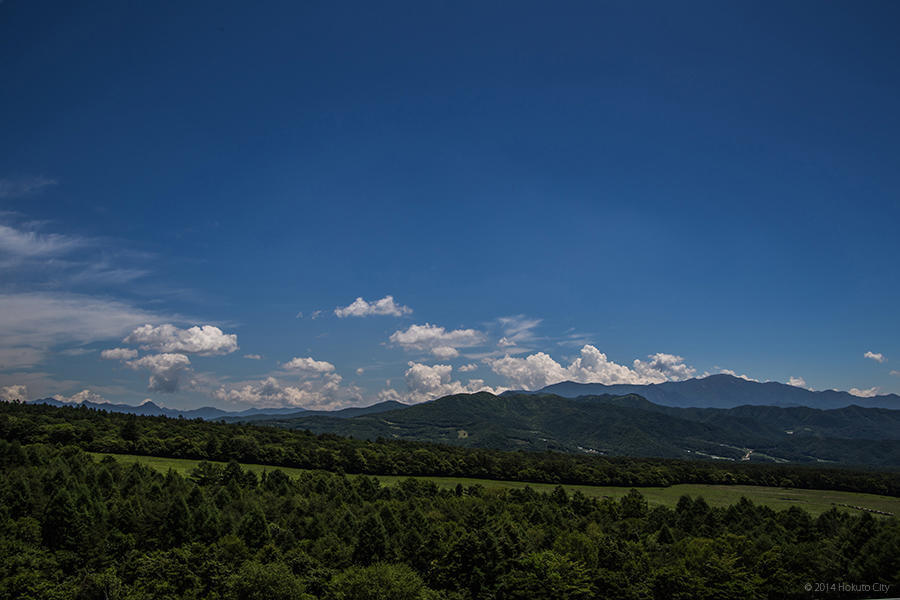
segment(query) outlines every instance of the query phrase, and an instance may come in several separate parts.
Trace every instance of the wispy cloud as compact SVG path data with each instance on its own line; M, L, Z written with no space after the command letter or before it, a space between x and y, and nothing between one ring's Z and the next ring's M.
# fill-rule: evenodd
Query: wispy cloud
M41 233L35 229L17 228L0 223L0 251L9 257L22 259L59 256L86 245L86 240L80 237L51 233Z
M14 198L26 196L36 193L43 189L58 184L55 179L44 177L25 177L21 178L0 178L0 198Z
M41 362L50 350L60 345L71 344L83 345L95 342L121 338L140 324L173 319L172 315L162 315L141 309L122 301L77 294L33 292L0 294L0 331L4 332L0 340L0 365L5 369L31 367Z

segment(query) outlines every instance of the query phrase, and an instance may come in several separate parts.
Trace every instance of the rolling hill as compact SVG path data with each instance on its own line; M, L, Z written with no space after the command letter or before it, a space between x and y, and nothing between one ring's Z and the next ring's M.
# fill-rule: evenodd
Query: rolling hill
M596 454L740 460L816 462L900 466L900 411L853 406L839 409L824 410L801 407L742 406L731 409L686 409L657 405L637 395L564 397L548 394L506 394L499 396L483 393L455 395L401 409L342 418L334 415L305 415L258 419L255 423L370 439L382 438L416 440L495 449L543 451L548 450Z

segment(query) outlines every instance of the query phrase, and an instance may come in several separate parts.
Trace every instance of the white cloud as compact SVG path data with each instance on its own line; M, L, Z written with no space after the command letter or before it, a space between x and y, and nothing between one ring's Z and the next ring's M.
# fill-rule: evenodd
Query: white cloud
M412 309L407 306L397 304L392 295L388 295L383 298L374 301L370 303L359 297L352 303L345 307L339 307L334 310L334 314L340 318L351 317L362 317L376 315L401 316L412 313Z
M364 368L360 367L356 369L356 373L357 375L361 375L365 372Z
M507 349L510 353L515 353L513 349L535 341L534 329L539 326L542 321L541 319L528 318L524 315L515 315L496 319L502 329L503 335L498 342L498 346ZM520 349L520 353L528 350Z
M148 355L138 359L129 361L125 364L134 369L147 369L150 373L148 390L166 393L172 393L178 390L181 376L190 369L190 360L186 355L177 353L162 353L158 354Z
M54 395L53 398L59 401L72 404L80 404L86 401L89 401L95 403L109 403L102 395L88 389L85 389L68 397L61 394Z
M462 372L470 372L478 369L478 365L475 363L469 363L471 364L466 364L459 367L459 371Z
M900 371L896 370L891 370L890 373L890 375L895 376L900 376Z
M23 258L45 258L60 255L85 245L85 240L77 237L58 234L42 234L36 231L16 229L7 225L0 224L0 254Z
M29 178L9 179L0 179L0 198L11 198L25 196L39 191L44 188L51 186L56 185L57 181L51 178L43 177L27 177Z
M649 356L647 361L634 360L631 367L619 364L609 360L606 355L591 345L584 345L579 356L565 367L542 351L523 358L515 358L508 355L498 359L486 359L486 363L491 367L494 372L507 378L511 385L518 388L533 390L564 381L571 381L584 383L623 384L644 384L686 379L694 376L696 370L685 364L682 357L670 354L660 353Z
M286 385L274 377L270 376L260 381L248 382L228 387L222 386L212 395L219 400L238 405L248 405L260 407L293 407L320 410L331 410L344 407L349 404L362 401L361 390L354 386L343 386L340 374L328 373L319 378L301 381L294 385Z
M734 370L728 369L722 369L719 371L721 374L725 374L748 381L760 383L758 379L755 379L745 374L737 374Z
M27 401L29 398L26 385L11 385L9 386L0 387L0 401L10 402L16 400Z
M161 317L119 301L67 293L12 293L0 295L0 330L3 334L0 338L0 369L30 367L42 361L50 349L63 344L84 344L118 338L139 324Z
M449 331L442 327L427 323L423 325L410 325L409 329L395 331L388 340L393 344L398 345L407 350L428 351L440 359L452 358L458 354L458 348L475 346L483 344L485 339L484 334L473 329L461 329Z
M254 360L260 360L264 357L258 354L246 354L245 353L244 358Z
M27 399L44 398L61 393L67 393L71 390L85 388L85 382L77 380L56 378L55 374L39 371L15 372L0 373L0 388L21 386L27 393ZM117 394L123 390L116 390ZM23 394L22 400L26 399Z
M43 286L61 289L68 289L90 283L108 286L130 282L147 274L148 270L138 267L113 264L109 258L110 242L73 235L41 232L34 223L18 226L0 222L0 271L11 271L11 280L21 283L28 281L39 281ZM118 251L116 255L118 261L124 256L131 258L147 257L138 253ZM87 249L93 249L89 256L84 253Z
M683 357L664 353L656 353L648 357L649 361L633 360L633 369L638 375L652 383L667 381L678 381L692 378L696 373L695 369L685 364Z
M452 380L452 366L443 364L427 365L410 361L405 376L407 390L405 394L392 389L383 390L379 395L380 400L394 400L412 403L421 402L453 394L470 393L481 391L486 391L497 394L502 392L506 388L494 388L486 385L482 379L473 379L464 384L457 380Z
M0 370L16 369L26 367L31 367L43 361L45 357L45 353L40 349L18 346L20 347L0 347Z
M875 353L867 350L864 354L864 358L870 359L879 363L883 363L886 359L882 353Z
M108 360L128 360L136 358L138 355L138 351L133 349L125 348L104 349L101 353L101 358Z
M459 352L455 348L448 346L438 346L431 350L432 354L439 360L446 360L454 358L459 356Z
M296 357L281 366L286 369L299 371L312 374L321 374L333 372L336 369L334 365L326 361L319 361L309 357L302 358Z
M802 388L807 389L811 389L803 377L799 377L791 376L788 381L788 385Z
M865 389L851 388L848 392L852 395L859 397L868 398L873 397L877 395L879 391L879 387L871 387L873 388Z
M194 326L187 329L181 329L171 324L165 324L157 326L146 324L137 328L122 341L140 345L142 349L166 352L177 352L192 353L206 356L228 354L238 350L237 336L233 334L225 334L218 327L210 325Z

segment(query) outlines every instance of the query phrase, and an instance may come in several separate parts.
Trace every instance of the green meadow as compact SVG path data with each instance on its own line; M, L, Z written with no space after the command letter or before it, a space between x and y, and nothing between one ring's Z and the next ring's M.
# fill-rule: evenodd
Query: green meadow
M728 506L745 497L757 504L781 511L795 505L815 515L821 514L836 505L838 509L853 510L839 505L859 506L868 509L900 514L900 498L870 494L836 491L736 485L680 484L667 487L644 487L638 488L651 504L674 507L680 497L687 495L693 497L702 496L710 506ZM458 483L466 486L481 485L489 489L507 489L528 487L543 492L549 492L556 488L554 484L467 478L421 476L414 479L432 481L442 488L454 488ZM138 462L162 472L174 471L182 475L188 475L200 461L194 460L130 455L93 453L94 457L112 456L122 463L128 464ZM563 485L570 494L577 490L590 497L603 497L618 498L627 493L631 487L573 485ZM257 473L279 469L290 476L296 476L306 471L302 469L251 464L242 464L243 468ZM392 485L410 477L380 475L376 476L383 485Z

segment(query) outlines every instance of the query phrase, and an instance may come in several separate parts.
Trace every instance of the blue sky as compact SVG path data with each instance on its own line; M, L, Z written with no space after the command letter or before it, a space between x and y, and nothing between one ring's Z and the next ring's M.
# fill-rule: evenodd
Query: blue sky
M139 402L147 398L172 407L279 405L334 407L392 398L412 402L451 392L537 386L559 380L653 382L720 372L868 394L900 392L900 144L900 39L895 35L900 8L891 2L685 3L201 3L54 2L7 0L0 5L0 59L6 91L0 98L0 382L4 395Z

